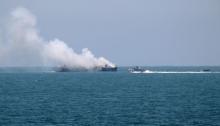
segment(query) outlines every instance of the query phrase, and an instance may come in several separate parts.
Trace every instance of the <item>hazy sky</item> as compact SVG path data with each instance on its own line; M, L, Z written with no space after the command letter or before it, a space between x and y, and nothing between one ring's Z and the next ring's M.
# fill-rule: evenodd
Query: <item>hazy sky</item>
M102 56L119 65L220 65L220 0L76 0L21 0L0 0L0 23L1 27L0 32L0 41L4 41L4 23L7 22L7 16L9 16L10 11L17 7L24 7L30 10L37 18L37 27L40 32L40 35L49 40L49 39L58 38L64 41L75 50L78 52L85 47L89 48L96 56Z

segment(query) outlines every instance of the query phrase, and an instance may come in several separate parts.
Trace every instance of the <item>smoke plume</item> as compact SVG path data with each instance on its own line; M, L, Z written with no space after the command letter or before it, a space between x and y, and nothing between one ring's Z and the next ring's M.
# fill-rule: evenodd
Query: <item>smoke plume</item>
M24 8L20 7L12 11L10 16L10 20L8 24L8 28L7 37L8 38L5 43L0 43L0 65L7 66L37 66L41 65L46 66L60 66L64 65L73 68L81 68L90 69L107 65L112 67L116 66L106 59L102 57L96 58L90 50L86 48L82 49L82 53L77 53L70 47L64 42L56 38L50 41L44 40L44 38L40 36L38 31L36 28L36 17L30 12Z

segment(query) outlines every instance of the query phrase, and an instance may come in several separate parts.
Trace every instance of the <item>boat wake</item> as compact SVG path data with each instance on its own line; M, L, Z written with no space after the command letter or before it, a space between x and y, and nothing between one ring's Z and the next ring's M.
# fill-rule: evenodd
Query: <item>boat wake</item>
M206 71L154 71L146 70L142 72L140 71L134 71L130 73L138 73L149 74L153 73L164 74L197 74L212 73L220 73L220 72L216 72Z

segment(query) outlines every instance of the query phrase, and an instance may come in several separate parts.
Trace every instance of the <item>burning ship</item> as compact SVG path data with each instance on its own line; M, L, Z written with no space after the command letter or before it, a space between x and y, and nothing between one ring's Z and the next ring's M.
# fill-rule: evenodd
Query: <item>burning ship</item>
M81 68L77 68L69 67L65 65L58 67L57 67L53 69L57 72L77 72L92 71L102 71L109 72L107 71L112 72L118 71L117 70L117 66L110 66L106 64L105 66L100 67L96 67L92 69Z

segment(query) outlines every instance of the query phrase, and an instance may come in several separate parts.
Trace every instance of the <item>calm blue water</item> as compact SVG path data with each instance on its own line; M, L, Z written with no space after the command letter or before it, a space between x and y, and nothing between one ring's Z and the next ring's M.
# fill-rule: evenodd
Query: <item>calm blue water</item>
M198 126L220 126L220 73L162 73L140 74L131 74L126 71L127 68L120 68L118 72L86 72L64 73L58 73L41 70L43 69L26 70L11 68L0 68L0 126L32 126L52 125L63 126L74 125L97 126L101 125L110 126L126 126L131 125L146 126L189 126L193 125ZM148 69L159 71L200 71L203 67L148 67ZM211 71L220 71L220 67L211 67Z

